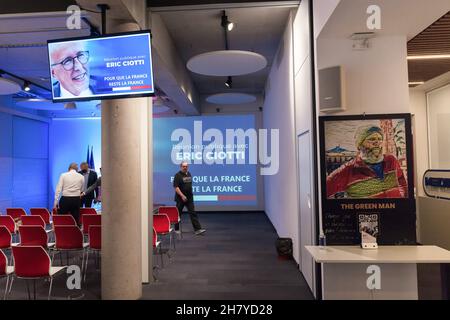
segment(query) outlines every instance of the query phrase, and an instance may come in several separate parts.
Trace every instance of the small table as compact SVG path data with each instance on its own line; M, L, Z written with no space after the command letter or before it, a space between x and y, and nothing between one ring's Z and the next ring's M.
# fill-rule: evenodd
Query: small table
M450 251L434 246L380 246L376 249L363 249L358 246L304 246L315 261L322 264L322 296L323 300L348 299L360 300L367 299L379 299L418 300L417 263L432 263L445 264L450 263ZM372 274L367 268L372 265L379 266L381 289L369 289L367 283Z

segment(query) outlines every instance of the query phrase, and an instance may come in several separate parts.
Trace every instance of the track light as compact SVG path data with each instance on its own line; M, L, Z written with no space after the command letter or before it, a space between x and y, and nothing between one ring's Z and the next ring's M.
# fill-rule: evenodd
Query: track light
M24 82L24 88L23 86L24 91L29 92L31 90L30 85L31 84L27 81Z
M225 84L228 88L232 88L232 80L231 76L228 76L227 81L226 80Z
M225 11L222 12L221 26L225 28L229 31L232 31L234 27L234 23L228 20L228 18L225 13Z

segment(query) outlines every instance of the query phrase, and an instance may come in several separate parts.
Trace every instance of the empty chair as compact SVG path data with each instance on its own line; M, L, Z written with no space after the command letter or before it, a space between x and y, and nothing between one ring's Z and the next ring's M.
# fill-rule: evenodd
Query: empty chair
M30 215L35 216L40 216L44 221L46 225L51 224L52 218L51 220L51 215L47 208L30 208Z
M13 218L15 222L20 221L22 215L27 215L24 209L20 208L7 208L6 211L7 215L12 217Z
M70 225L75 226L77 225L75 219L70 215L54 215L53 218L53 226Z
M17 230L18 232L17 226L14 220L11 216L7 216L0 216L0 226L5 226L11 234L17 238Z
M157 233L154 227L153 230L153 248L156 253L159 253L161 261L161 268L163 268L163 254L161 248L161 243L158 239Z
M158 235L169 236L170 244L172 243L172 239L173 229L170 224L170 220L166 214L157 214L153 215L153 225ZM175 241L173 241L174 248L175 250Z
M64 266L60 267L52 267L50 257L43 247L39 246L18 246L12 248L15 263L14 270L11 281L9 292L11 292L13 283L15 278L21 279L25 279L27 282L28 295L30 299L30 295L28 281L33 280L35 289L35 281L38 279L50 279L48 298L50 300L53 281L54 277L67 267ZM36 298L36 293L34 290L34 298Z
M31 226L40 226L44 228L44 230L46 225L43 219L39 216L35 215L36 216L28 215L24 215L26 216L22 216L21 219L22 224L20 225Z
M8 290L10 277L14 271L14 267L10 266L8 266L8 260L5 254L0 250L0 278L2 278L6 277L6 282L4 294L4 299L6 299L7 294Z
M101 226L101 215L95 214L85 214L81 217L82 219L83 234L88 234L89 232L89 227L92 225L97 225Z
M98 255L101 250L101 226L99 225L90 225L88 232L89 238L89 244L86 251L85 269L84 281L86 278L87 269L88 265L88 261L89 253L91 252L95 252L98 259Z
M166 214L168 217L171 225L179 224L180 228L181 235L182 237L182 227L180 214L176 206L162 206L158 208L158 214Z
M6 226L0 225L0 251L2 250L6 250L11 249L12 246L15 245L13 242L12 236L10 232Z
M81 271L83 271L84 266L85 248L89 245L84 243L83 242L83 235L81 231L77 226L71 225L66 225L62 226L54 226L55 238L55 245L53 249L53 253L52 262L55 253L58 252L60 253L65 252L68 254L72 251L82 251ZM61 260L62 263L62 257Z
M19 226L20 242L20 246L41 246L46 249L52 247L55 243L48 243L48 236L45 230L42 226Z

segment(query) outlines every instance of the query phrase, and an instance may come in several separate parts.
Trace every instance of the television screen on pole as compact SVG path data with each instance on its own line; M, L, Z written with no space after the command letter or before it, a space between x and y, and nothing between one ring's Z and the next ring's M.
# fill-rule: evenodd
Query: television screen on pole
M90 37L52 40L48 41L48 50L52 88L52 96L54 102L108 99L112 98L135 97L151 96L154 92L151 47L151 35L149 31L141 31L123 34L113 34L97 37Z

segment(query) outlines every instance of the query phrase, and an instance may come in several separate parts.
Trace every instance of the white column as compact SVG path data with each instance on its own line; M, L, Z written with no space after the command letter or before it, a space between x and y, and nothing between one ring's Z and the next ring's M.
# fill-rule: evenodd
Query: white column
M142 217L141 184L141 110L147 108L147 98L134 98L132 99L118 99L102 101L102 196L103 200L102 217L102 284L102 299L139 299L142 295L142 236L141 221ZM122 32L139 30L138 25L133 23L111 23L108 29L108 33Z

